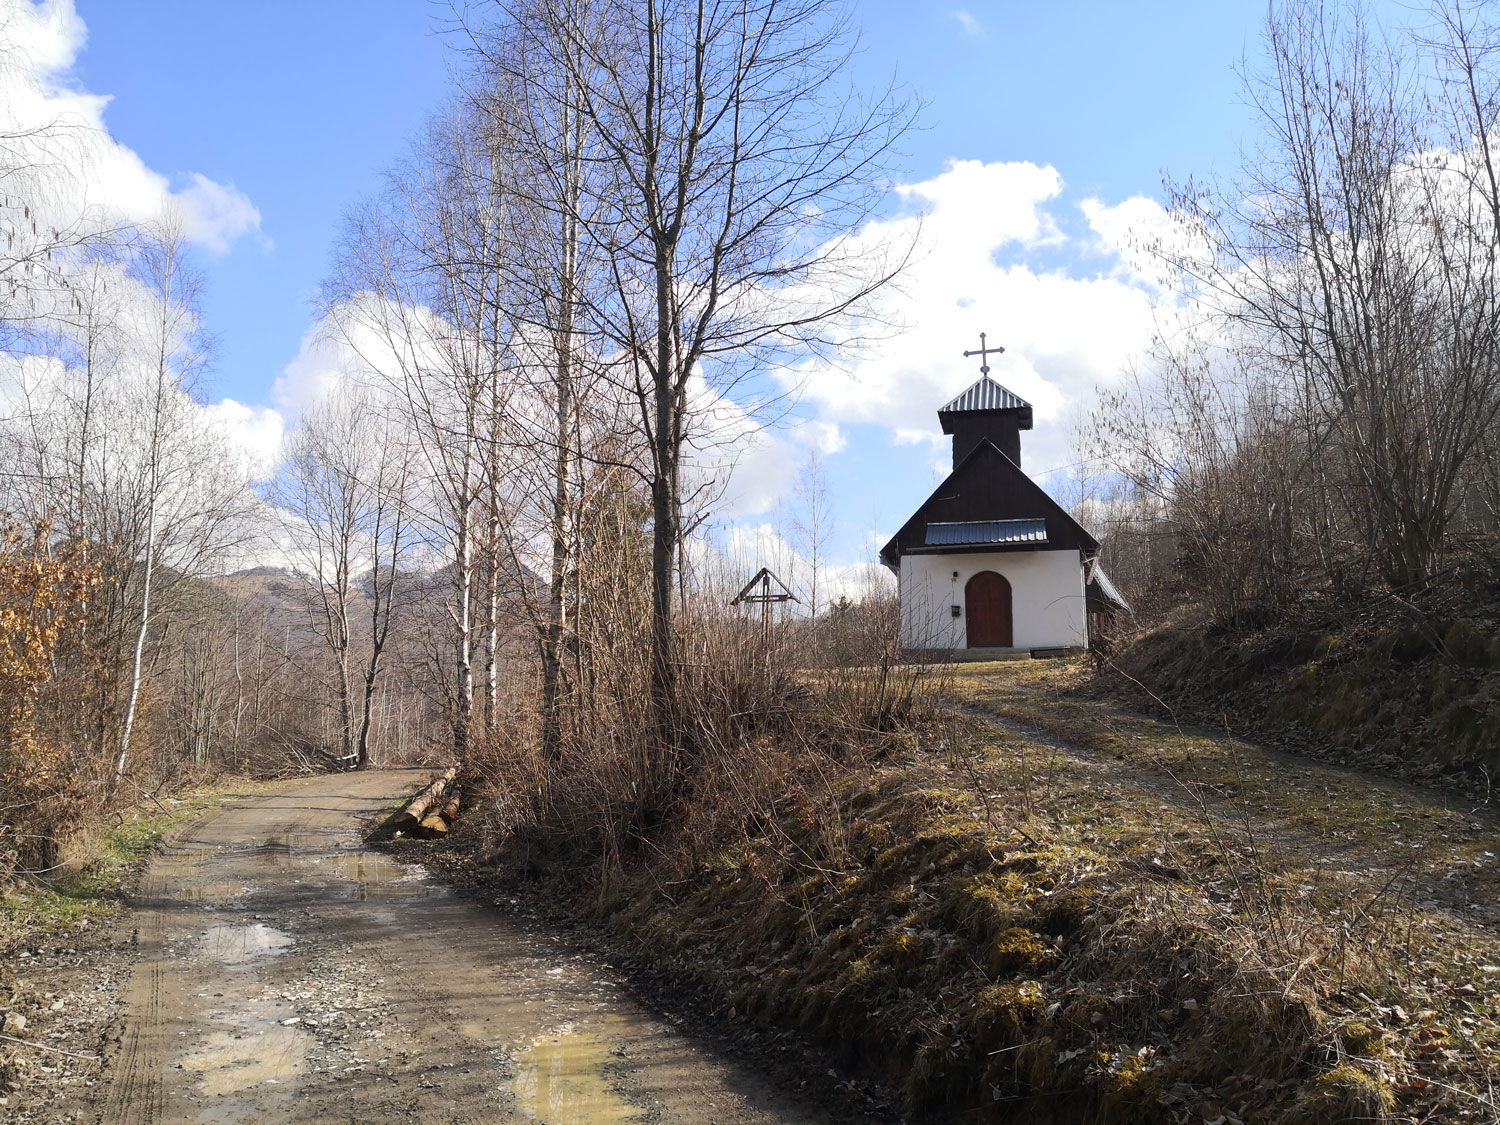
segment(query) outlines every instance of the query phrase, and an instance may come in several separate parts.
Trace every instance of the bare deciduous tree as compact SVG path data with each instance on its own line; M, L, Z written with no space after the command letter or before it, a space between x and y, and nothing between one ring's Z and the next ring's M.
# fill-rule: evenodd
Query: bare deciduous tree
M551 20L545 5L517 4L505 27L473 30L470 40L481 63L471 99L484 117L488 130L509 152L511 203L507 213L510 236L503 261L507 277L507 308L523 335L516 371L539 408L513 412L511 441L527 452L522 461L536 460L550 471L538 484L549 500L544 533L549 545L547 602L534 611L542 664L542 742L548 758L558 753L560 696L564 690L564 649L570 629L569 574L575 564L577 495L581 481L582 431L593 384L579 321L586 288L597 278L597 247L581 238L583 207L598 194L584 185L594 174L594 133L580 107L581 47ZM574 11L580 27L590 25L588 5L580 0ZM559 54L571 56L572 64L559 65Z
M132 660L129 691L115 771L117 779L125 774L139 699L146 639L151 620L152 583L158 559L162 495L168 472L169 443L173 438L172 413L183 383L203 360L195 301L195 283L183 259L184 242L180 227L170 223L146 243L139 260L139 271L154 301L153 318L145 343L149 350L142 365L148 373L147 436L144 451L146 526L141 565L142 572L139 617Z
M1327 558L1335 584L1362 583L1364 559L1374 562L1374 576L1397 588L1419 589L1435 574L1460 503L1464 475L1500 419L1500 199L1492 167L1495 75L1487 73L1473 47L1466 7L1452 7L1434 67L1371 29L1358 11L1309 1L1278 6L1268 18L1269 71L1248 86L1265 128L1265 141L1240 181L1214 192L1189 185L1174 194L1184 237L1172 257L1190 293L1219 318L1236 369L1256 371L1264 403L1273 401L1285 424L1302 431L1303 462L1296 486L1313 494L1307 524L1296 531L1325 541L1355 537L1362 547ZM1434 85L1451 96L1434 100Z
M797 507L793 523L795 545L808 567L807 589L809 614L815 618L826 600L826 593L820 589L821 573L827 559L828 545L834 533L831 499L829 495L827 475L822 456L815 448L810 451L798 473L794 491Z
M767 365L847 340L864 302L892 279L903 263L900 249L869 247L851 236L883 192L887 159L912 116L909 104L889 93L866 102L845 88L851 39L839 7L824 0L654 0L581 4L567 0L546 0L530 10L556 30L561 47L549 61L566 74L597 153L578 216L583 236L607 265L606 283L587 293L587 315L599 351L614 357L614 383L634 403L637 424L650 454L652 569L651 691L660 783L670 773L680 739L673 632L673 578L682 534L682 456L706 401L740 386ZM703 378L708 393L694 392L693 379Z
M272 498L288 518L288 534L309 587L313 632L323 641L335 675L335 695L339 712L341 761L362 769L369 761L373 703L389 636L410 533L404 508L410 469L404 437L359 385L345 384L305 413L293 438Z
M474 647L480 621L476 581L484 538L486 466L494 451L493 434L505 410L503 369L510 363L510 323L502 306L504 275L501 267L508 191L499 166L503 155L463 112L435 120L408 164L392 176L387 195L357 216L346 236L340 274L329 286L332 327L402 403L426 469L423 488L412 494L427 530L443 541L452 561L451 627L453 676L446 684L456 753L465 754L474 713Z

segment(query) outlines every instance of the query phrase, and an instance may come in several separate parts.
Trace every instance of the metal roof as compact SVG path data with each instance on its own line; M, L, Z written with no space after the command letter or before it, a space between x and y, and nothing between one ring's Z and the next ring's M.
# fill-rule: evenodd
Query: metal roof
M1013 519L994 521L928 522L926 526L925 546L952 546L1026 544L1042 544L1047 542L1046 519Z
M1100 566L1096 562L1086 585L1086 599L1102 606L1117 608L1132 612L1131 608Z
M939 410L938 414L975 411L1016 410L1032 410L1031 405L985 375Z

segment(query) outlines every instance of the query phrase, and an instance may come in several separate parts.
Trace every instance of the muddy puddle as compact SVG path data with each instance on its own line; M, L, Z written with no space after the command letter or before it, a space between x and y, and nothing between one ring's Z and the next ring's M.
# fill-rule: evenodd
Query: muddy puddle
M567 1122L582 1125L605 1125L642 1120L643 1111L630 1105L617 1091L607 1071L623 1057L624 1051L610 1043L607 1030L566 1024L536 1038L515 1058L516 1073L510 1085L520 1111L529 1119L541 1122Z
M182 1057L178 1066L194 1079L197 1093L212 1100L197 1113L198 1120L229 1123L263 1120L293 1094L297 1078L305 1071L310 1034L297 1026L290 1007L278 1002L240 995L229 998L230 1002L205 1013L211 1029L191 1052Z
M398 902L449 896L451 889L429 882L429 873L421 865L397 863L382 853L356 849L328 851L323 841L293 839L289 841L277 839L249 847L180 850L157 863L171 899L213 906L237 905L264 888L260 884L242 880L204 879L204 874L241 858L291 873L290 883L315 886L345 901Z
M264 923L256 921L248 923L215 922L202 932L201 947L205 953L227 965L240 965L264 957L277 955L286 950L293 942L290 936Z
M401 864L378 852L354 851L309 854L299 857L294 866L308 873L306 877L329 883L331 889L348 901L395 901L441 897L448 893L448 889L428 882L428 872L419 865Z
M199 848L195 849L180 849L157 861L153 872L161 879L168 897L175 901L198 903L207 906L227 906L241 902L257 889L255 884L242 879L204 878L205 872L214 870L215 861L222 858L222 849Z

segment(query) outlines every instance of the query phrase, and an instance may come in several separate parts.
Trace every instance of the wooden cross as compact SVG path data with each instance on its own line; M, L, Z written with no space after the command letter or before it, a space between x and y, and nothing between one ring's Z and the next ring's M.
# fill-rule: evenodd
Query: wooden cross
M980 354L982 362L981 374L988 376L990 369L987 360L988 354L1003 354L1005 349L1002 345L992 349L986 346L986 334L981 332L981 348L977 350L966 350L963 354L965 358Z
M761 605L763 640L769 645L771 625L771 605L790 601L801 604L799 599L767 568L763 566L729 604L736 606L745 603Z

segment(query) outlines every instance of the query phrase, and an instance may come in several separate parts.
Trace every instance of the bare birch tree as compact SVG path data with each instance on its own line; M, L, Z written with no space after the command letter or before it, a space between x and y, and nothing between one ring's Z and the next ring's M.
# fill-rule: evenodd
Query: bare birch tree
M140 257L139 271L154 303L153 316L146 339L149 389L145 406L148 416L144 461L146 510L146 530L140 565L142 573L139 618L131 663L130 684L115 771L117 780L125 774L139 701L146 639L151 620L153 578L157 562L164 473L175 393L202 358L195 306L194 282L183 259L183 239L179 227L168 223L156 237L148 241Z
M510 363L510 324L502 307L506 193L502 156L461 112L435 120L408 164L393 174L386 196L357 215L346 235L340 273L329 286L333 327L402 404L427 471L413 499L429 532L441 539L451 559L452 595L447 607L451 625L453 675L443 683L449 703L455 753L464 758L474 717L475 641L483 624L476 580L485 540L487 462L493 454L492 434L505 409L503 369Z
M309 587L311 628L323 643L333 666L340 735L340 761L359 769L369 764L372 709L391 629L409 536L405 503L410 467L403 436L391 425L363 387L345 385L305 413L295 433L272 498L288 518L288 534Z
M538 408L513 411L511 441L525 452L521 463L534 458L547 467L547 477L538 483L547 500L543 534L548 543L548 583L545 604L531 608L542 662L542 744L545 757L557 756L560 736L559 700L564 688L563 652L570 629L569 572L575 564L577 493L581 480L582 433L593 383L580 314L585 291L598 274L581 234L584 203L596 195L584 185L593 174L593 132L580 107L581 48L553 22L545 5L517 4L503 27L471 29L471 41L480 65L470 96L494 141L509 152L511 204L507 212L510 237L502 263L506 271L508 310L524 335L515 372ZM582 27L590 23L588 3L579 0L574 13ZM574 65L558 65L559 53L571 55Z
M902 252L869 247L850 237L880 198L891 150L912 118L909 104L889 93L864 101L846 88L851 37L839 7L824 0L617 0L585 5L568 0L546 0L530 10L555 30L560 46L547 61L565 74L597 153L578 215L581 231L607 265L606 285L590 295L587 315L603 353L615 355L615 386L634 403L635 421L649 450L652 511L651 702L657 755L655 785L669 779L680 743L673 630L673 581L681 537L683 453L706 397L693 391L692 380L701 376L711 396L745 388L752 374L788 357L846 342L863 304L898 273Z
M829 496L827 475L821 455L815 450L811 450L799 471L794 488L797 507L793 522L795 545L808 567L807 591L809 616L816 618L827 598L826 588L820 589L821 572L827 561L828 544L834 533L831 501Z

